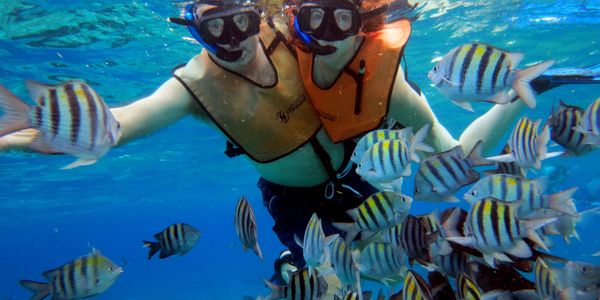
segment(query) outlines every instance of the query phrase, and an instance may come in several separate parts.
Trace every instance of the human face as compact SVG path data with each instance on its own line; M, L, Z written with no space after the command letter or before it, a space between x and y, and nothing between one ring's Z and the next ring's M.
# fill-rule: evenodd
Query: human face
M217 44L224 49L230 52L237 51L242 51L240 58L232 62L228 62L220 60L221 62L229 67L234 68L240 67L241 68L245 67L251 64L255 60L257 56L257 52L260 45L258 36L254 35L246 39L237 45L233 46L229 44Z

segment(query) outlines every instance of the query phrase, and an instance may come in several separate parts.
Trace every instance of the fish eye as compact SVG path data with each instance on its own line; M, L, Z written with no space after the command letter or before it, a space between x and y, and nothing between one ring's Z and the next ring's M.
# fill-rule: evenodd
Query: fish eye
M476 196L477 192L476 194L476 191L471 191L471 195L474 196Z
M114 271L114 267L108 267L108 271L110 272Z
M120 129L121 127L121 126L120 122L117 122L117 128Z
M588 269L587 271L587 267L581 267L581 272L585 274L586 272L587 274Z
M359 163L357 167L360 168L362 168L362 163Z
M421 192L420 188L415 188L415 193L419 194Z

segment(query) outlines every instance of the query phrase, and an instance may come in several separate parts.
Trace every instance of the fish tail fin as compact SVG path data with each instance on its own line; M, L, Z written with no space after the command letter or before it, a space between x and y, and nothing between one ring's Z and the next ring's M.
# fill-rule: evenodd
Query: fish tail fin
M346 233L345 238L345 242L349 244L350 243L355 239L359 232L360 231L356 228L355 223L334 222L331 224L336 228Z
M530 81L538 77L539 76L553 65L555 61L554 60L550 60L535 65L526 69L516 71L516 75L512 85L513 89L521 99L525 102L527 106L531 108L535 108L536 102L534 92L530 85Z
M561 212L571 216L577 217L578 215L575 206L573 202L573 194L577 191L578 187L574 187L554 194L544 196L548 202L549 208L555 211Z
M482 142L480 139L473 147L467 157L467 160L470 165L474 167L477 166L485 166L494 164L494 162L487 159L482 156Z
M31 127L29 115L30 106L21 100L7 89L0 85L0 110L4 111L4 113L0 119L0 136Z
M31 298L31 300L41 300L49 295L50 295L50 285L47 283L38 282L26 280L21 280L20 279L19 284L28 290L34 293L34 294Z
M262 260L264 260L264 258L260 247L258 242L257 240L253 249L256 255Z
M411 139L409 147L409 152L411 159L418 163L420 162L420 159L416 153L416 150L420 150L426 152L433 152L434 150L432 147L424 143L424 140L429 132L430 127L429 123L420 128L416 133Z
M521 221L525 228L526 232L526 237L536 244L544 249L544 250L549 251L548 247L545 244L541 238L536 231L539 228L550 223L554 222L558 218L539 218L541 219L527 220L521 220Z
M537 142L538 144L539 160L542 160L546 158L548 149L547 150L547 145L550 139L550 130L548 124L547 124L543 127Z
M148 259L149 261L159 250L160 252L160 243L156 242L147 241L143 241L143 246L149 248Z

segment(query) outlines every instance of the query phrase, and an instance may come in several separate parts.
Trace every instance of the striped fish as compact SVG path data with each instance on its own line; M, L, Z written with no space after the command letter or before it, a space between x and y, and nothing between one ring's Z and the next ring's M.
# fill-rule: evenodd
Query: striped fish
M536 261L535 270L535 283L537 295L542 299L559 299L559 288L557 280L558 280L554 270L551 269L542 258L538 257Z
M395 247L402 247L401 240L402 223L401 223L387 229L383 231L382 232L382 240L385 242L390 244Z
M334 222L333 225L340 230L347 232L346 241L351 242L360 231L366 235L370 235L376 232L390 227L402 222L409 212L412 202L412 198L406 195L393 192L378 192L366 198L360 205L353 209L348 210L347 214L356 222L352 223L340 223Z
M538 218L527 220L522 220L517 217L517 211L522 202L504 202L494 198L485 198L474 203L471 208L467 217L466 225L467 236L463 237L448 237L447 240L466 246L475 248L482 253L486 263L492 267L495 267L494 259L507 262L513 262L504 252L518 258L527 258L531 257L531 250L522 238L526 237L544 249L548 251L546 246L538 235L535 230L543 226L556 220L556 218Z
M566 149L568 153L579 156L589 153L592 149L592 146L588 144L584 144L585 133L580 132L574 129L582 119L584 112L580 107L568 105L561 100L557 111L553 111L547 121L551 130L551 139Z
M433 300L431 289L428 283L417 273L411 270L409 270L405 278L403 289L403 300Z
M483 294L479 288L474 281L469 278L465 273L462 272L457 275L456 282L457 292L460 300L478 300L483 299L482 294Z
M52 299L68 300L85 298L100 294L109 288L118 278L123 271L123 269L115 264L109 259L101 255L100 252L94 249L90 255L83 256L71 261L60 267L44 272L43 275L48 282L44 283L25 280L19 282L22 286L34 293L31 299L42 299L50 295Z
M294 272L288 271L290 280L289 284L284 286L279 286L275 285L269 281L265 280L265 282L271 290L271 294L265 299L268 300L281 299L281 298L289 300L316 300L321 299L327 292L328 285L325 279L317 273L313 271L309 271L307 268L303 268Z
M429 247L438 237L438 232L428 233L428 229L419 218L411 215L408 215L405 219L403 224L402 224L400 240L403 248L411 262L415 260L428 260L428 251Z
M339 279L344 286L353 286L357 285L357 289L360 293L360 280L358 267L351 253L350 249L342 237L337 236L329 245L331 256L331 262Z
M303 240L300 240L298 236L294 236L296 243L302 247L304 260L311 270L325 264L329 264L330 254L327 245L334 236L328 237L327 242L322 227L321 220L316 213L313 213L305 229Z
M469 256L465 253L457 250L453 250L448 254L443 255L435 252L440 252L432 245L430 252L431 258L431 264L424 266L429 270L436 270L441 272L448 276L456 277L458 273L466 270L466 268Z
M154 238L159 242L143 241L144 247L149 247L148 259L151 259L156 253L160 251L159 258L163 259L171 256L177 254L180 256L184 255L190 251L196 244L200 236L200 232L192 226L184 223L176 223L169 226L162 231L154 235Z
M597 147L600 143L600 97L587 107L579 123L576 127L575 130L580 132L586 134L583 143L585 145L591 145Z
M465 157L461 146L459 145L447 151L436 154L424 160L420 165L416 175L415 174L414 193L415 199L419 200L436 202L440 201L459 202L459 200L453 195L462 187L478 180L480 176L478 172L474 171L473 167L493 164L494 163L481 157L481 141L478 141L473 148L467 157Z
M525 177L527 171L518 166L515 162L507 162L505 163L499 162L496 163L497 169L493 170L484 171L484 174L488 175L497 174L501 174L514 175L518 176ZM509 145L505 144L500 154L501 155L512 153Z
M242 243L244 251L248 249L252 249L259 258L263 260L263 256L258 242L256 220L255 215L253 209L245 196L241 196L236 206L234 221L237 235Z
M401 139L391 140L384 140L376 143L364 153L356 169L356 173L369 182L390 182L403 177L410 176L412 172L410 164L412 159L416 162L420 162L420 158L416 154L417 150L429 147L422 143L429 131L430 125L425 125L412 137L410 142Z
M31 128L37 129L41 132L40 139L33 142L32 147L39 152L50 153L65 153L78 157L78 160L62 168L69 169L80 166L93 164L116 144L120 136L120 126L102 99L96 92L83 82L75 80L71 80L55 86L47 85L31 81L26 82L32 99L36 102L36 106L30 106L19 99L4 87L0 86L0 106L6 114L0 119L0 136L24 129Z
M534 93L528 82L540 75L554 64L553 60L543 62L522 70L515 69L524 56L519 53L511 53L486 44L471 43L452 49L428 74L429 78L443 94L447 96L456 104L468 110L473 111L470 102L479 102L484 101L501 104L505 104L511 101L513 96L509 91L513 89L519 97L532 109L537 105Z
M533 167L540 170L542 160L563 154L564 152L560 151L547 153L547 144L550 138L549 127L547 124L543 127L541 134L537 135L541 120L533 122L526 117L522 117L513 130L508 142L511 153L493 157L488 157L488 159L500 162L514 162L522 168L527 169Z
M573 194L577 191L577 187L572 188L550 195L543 195L547 187L547 178L543 177L532 180L512 175L497 174L487 176L481 179L464 194L464 199L471 203L483 198L490 197L496 198L508 202L513 202L523 200L523 204L519 206L518 217L523 218L531 214L540 209L544 208L570 215L576 216L578 212L574 209Z
M351 157L351 161L357 164L359 163L362 156L365 152L375 144L384 140L404 140L408 142L412 134L412 127L407 127L399 130L381 129L371 131L364 135L360 139L356 145Z
M405 256L402 250L386 243L377 242L373 242L365 246L356 260L358 264L360 272L367 277L379 281L384 284L390 286L398 281L403 279L407 269L405 265L404 258Z

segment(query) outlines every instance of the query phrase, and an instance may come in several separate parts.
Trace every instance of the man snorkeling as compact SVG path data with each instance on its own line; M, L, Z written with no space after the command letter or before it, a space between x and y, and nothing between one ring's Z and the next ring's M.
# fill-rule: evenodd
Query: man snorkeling
M293 259L285 255L286 264L304 265L301 248L294 242L294 234L301 238L312 214L317 211L327 235L337 232L331 222L350 222L346 211L359 205L363 199L376 191L354 172L345 170L354 146L352 138L378 127L387 115L404 125L418 129L427 124L432 126L425 141L439 150L449 149L458 143L438 121L421 93L409 84L399 66L399 60L410 31L410 24L405 20L384 26L381 9L369 7L369 2L358 4L345 0L300 2L294 30L311 38L298 45L298 61L285 26L262 20L255 3L230 0L199 0L186 7L183 18L172 18L172 22L186 26L194 37L206 50L195 56L184 66L176 69L172 77L149 96L122 107L111 109L121 127L120 145L150 134L190 114L220 130L229 139L228 156L243 153L247 155L261 177L257 183L263 194L263 202L276 222L273 229L282 243L290 249ZM491 149L524 105L517 101L504 106L496 106L469 126L459 140L469 150L478 139ZM29 130L0 138L0 150L15 149L41 151L33 142L37 132ZM350 105L340 105L341 98L331 95L332 87L351 90L344 97L352 100ZM303 10L311 7L323 10L322 19L304 19ZM360 78L365 68L381 68L374 78ZM327 119L328 114L337 107L341 110L332 114L341 116L341 121ZM379 59L370 51L380 51L384 57ZM397 28L391 31L379 32L385 26ZM383 37L373 42L371 35ZM366 99L361 96L367 93L373 96ZM381 107L372 107L374 101ZM311 100L319 113L311 106Z

